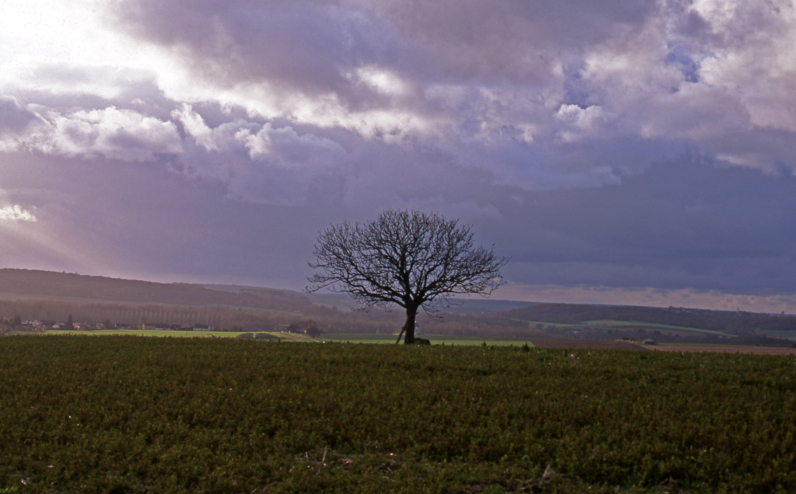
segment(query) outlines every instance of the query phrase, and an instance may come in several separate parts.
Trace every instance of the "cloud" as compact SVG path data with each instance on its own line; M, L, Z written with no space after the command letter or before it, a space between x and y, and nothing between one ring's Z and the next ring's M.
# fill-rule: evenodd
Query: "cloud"
M176 128L173 123L146 116L135 111L113 107L95 110L79 110L65 114L58 111L30 104L29 111L37 117L37 121L20 132L4 136L3 140L5 149L18 150L22 149L56 155L71 156L99 156L126 161L148 161L160 154L176 155L182 152L181 142Z
M746 2L704 0L690 4L670 2L636 30L618 36L595 47L585 59L588 64L582 74L588 88L599 91L601 104L620 117L624 132L632 132L631 125L636 127L643 137L673 137L700 147L704 151L721 155L731 163L771 170L782 163L793 170L796 163L786 155L795 151L796 115L786 96L796 90L796 9L792 2ZM788 148L786 154L778 151L747 154L734 150L738 135L744 135L748 145L760 148L767 142L776 141L775 148Z
M186 145L186 151L179 161L179 171L189 176L223 183L228 187L229 195L239 199L272 204L296 204L305 202L310 190L321 181L327 180L332 174L341 174L346 151L340 144L330 139L309 133L299 134L292 126L274 127L270 122L262 123L238 120L210 128L201 116L189 105L184 105L172 113L173 118L182 124L190 144Z
M208 99L215 90L220 103L241 105L266 120L281 119L322 129L344 129L367 141L411 147L437 148L444 157L465 166L479 166L494 174L497 180L512 181L530 189L614 183L615 174L604 167L637 173L659 158L660 141L673 141L719 155L731 163L767 169L796 166L788 157L796 144L793 112L785 102L794 91L793 58L796 30L791 3L695 2L692 6L681 2L565 2L554 5L509 1L498 4L485 1L419 3L384 0L367 4L351 1L328 3L321 1L237 3L220 8L216 2L126 0L116 14L120 26L135 37L173 51L180 66L191 72ZM634 152L624 159L615 149L628 141L645 148L650 158L636 161ZM733 150L739 132L759 151L749 154ZM582 160L572 145L583 141L593 159ZM521 156L521 174L508 164ZM766 153L764 144L774 140L778 150ZM177 26L164 20L178 17L186 21ZM472 161L474 147L479 161Z
M0 221L10 222L36 222L37 218L33 212L24 209L19 205L8 205L0 208Z
M560 107L555 116L558 120L564 123L567 127L559 133L563 141L568 142L573 142L579 139L582 134L594 133L606 119L603 111L601 107L597 105L593 105L586 108L580 108L579 106L570 104L565 104Z
M621 183L600 188L529 193L526 200L530 207L500 208L508 224L521 224L530 235L505 236L502 243L512 257L517 278L545 284L597 286L609 283L615 287L635 288L652 286L668 289L692 288L702 290L719 289L736 293L770 294L779 292L796 293L793 280L796 276L793 245L787 238L796 233L791 225L796 223L796 181L793 177L771 176L753 170L723 167L699 155L688 159L651 165L645 174L624 177ZM492 235L502 235L494 229Z
M0 136L8 132L18 132L22 130L35 120L35 115L23 108L15 97L0 95Z
M38 102L44 94L59 95L61 104L49 103L50 114L39 112L59 138L21 139L30 148L62 153L101 154L127 160L148 160L158 153L178 155L181 145L168 127L180 121L199 147L191 152L193 175L232 184L231 168L244 169L242 156L235 155L235 167L218 158L221 150L208 147L182 110L186 104L205 109L214 104L228 113L208 127L223 133L233 128L261 136L247 139L253 174L265 173L254 162L281 169L306 146L306 157L317 164L323 139L341 144L349 157L369 154L370 145L381 146L386 157L396 145L408 156L437 156L424 166L474 168L486 171L496 183L513 183L529 190L613 185L623 173L637 173L683 149L698 149L733 164L777 171L796 168L796 123L788 102L793 91L796 18L791 3L697 2L590 2L572 0L551 5L513 1L500 2L443 0L432 5L384 0L368 3L353 1L244 2L124 0L101 8L75 7L76 35L96 30L101 39L131 55L117 57L119 66L109 65L110 52L92 49L93 64L71 50L57 63L38 56L29 71L14 72L43 90L34 95L22 86L7 85L18 101ZM88 116L117 108L133 108L145 118L159 119L162 132L140 131L125 145L87 137L100 131ZM266 158L257 151L275 131L291 128L300 138ZM68 105L68 94L95 94L106 101ZM325 169L341 177L348 169L334 152ZM154 84L161 100L131 97L146 84ZM256 192L230 194L244 200L256 199ZM153 151L135 151L134 140ZM227 139L227 151L243 149ZM181 18L178 26L167 20Z
M167 233L180 249L160 254L137 242L142 266L152 259L161 270L249 273L242 267L259 261L265 249L279 261L264 260L260 278L272 270L284 278L302 276L305 257L295 246L312 244L312 233L332 221L364 219L384 208L424 208L461 218L514 259L509 276L519 283L599 287L722 290L739 293L793 292L793 177L796 166L796 9L792 1L745 2L740 0L590 1L535 2L518 0L360 1L134 0L61 2L48 11L43 0L8 0L0 26L0 153L17 165L0 168L10 204L40 204L39 228L56 210L85 237L97 223L121 238L132 229L142 236ZM128 189L126 174L141 171L137 196L158 207L92 213L61 182L73 187L102 172L112 191L102 196L110 202ZM150 232L133 228L137 223L161 225ZM86 197L102 186L92 178L93 188L79 188ZM248 235L264 225L276 235ZM158 193L181 200L159 203ZM59 203L60 209L41 203L39 197ZM43 175L54 178L47 187L39 186ZM35 174L29 162L44 162ZM221 230L225 241L209 241Z

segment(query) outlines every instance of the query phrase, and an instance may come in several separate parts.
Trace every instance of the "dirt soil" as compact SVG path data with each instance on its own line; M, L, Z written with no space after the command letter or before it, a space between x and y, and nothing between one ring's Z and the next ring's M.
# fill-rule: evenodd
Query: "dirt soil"
M557 339L536 339L531 341L535 347L542 348L580 348L603 349L610 349L631 350L642 351L650 349L642 345L620 340L611 341L597 340L579 340Z
M767 355L796 355L796 348L767 347L745 346L689 346L673 345L669 346L663 345L652 345L647 348L659 351L674 352L705 352L728 353L760 354Z

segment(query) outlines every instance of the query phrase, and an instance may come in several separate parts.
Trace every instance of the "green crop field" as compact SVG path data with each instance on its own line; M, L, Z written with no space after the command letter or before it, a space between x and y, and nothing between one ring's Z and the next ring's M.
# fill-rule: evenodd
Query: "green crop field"
M297 345L228 339L113 337L0 337L0 493L244 493L365 492L492 493L515 492L784 493L796 490L796 357L531 348L527 346L418 346L333 343Z
M190 338L209 338L213 337L230 338L236 337L245 333L241 332L223 332L176 330L154 330L150 329L140 330L133 329L129 330L125 329L111 329L107 330L72 331L66 330L47 330L45 334L50 335L92 336L138 336L161 337Z
M44 334L50 336L131 336L158 337L183 338L236 338L241 335L266 334L280 338L286 341L312 341L311 337L301 334L284 333L274 332L262 332L258 333L246 332L220 331L159 330L141 330L112 329L108 330L94 330L80 331L58 330L47 330Z

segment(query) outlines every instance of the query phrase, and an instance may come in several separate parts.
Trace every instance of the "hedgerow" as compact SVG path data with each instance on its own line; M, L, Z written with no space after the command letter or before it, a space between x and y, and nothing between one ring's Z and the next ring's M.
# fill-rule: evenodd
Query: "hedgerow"
M105 492L109 493L256 492L795 492L796 358L771 356L482 347L265 343L252 341L118 337L9 337L0 339L0 492Z

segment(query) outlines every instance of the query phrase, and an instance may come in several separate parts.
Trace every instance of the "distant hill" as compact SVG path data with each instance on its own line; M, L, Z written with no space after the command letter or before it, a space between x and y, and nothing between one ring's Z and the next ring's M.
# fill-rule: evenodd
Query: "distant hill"
M500 300L488 299L469 299L461 300L453 299L451 306L441 311L458 315L484 315L524 308L539 304L532 302L524 302Z
M201 285L182 283L160 283L34 270L14 269L0 269L0 291L6 299L11 295L25 295L51 298L84 299L88 301L106 301L143 304L167 304L191 306L203 306L218 305L232 307L278 310L297 310L312 306L312 302L306 297L296 292L262 288L240 288L236 291L228 290L214 290Z
M349 295L329 293L307 294L286 290L228 285L205 285L182 283L161 283L23 269L0 269L0 317L9 318L18 313L24 319L65 319L69 314L84 321L101 321L108 319L115 323L136 323L142 316L151 322L189 324L197 323L228 327L243 327L251 330L276 328L312 319L327 331L354 332L397 331L402 323L400 309L394 306L391 311L350 311L356 305ZM490 299L453 299L454 305L438 313L439 318L423 322L426 331L448 334L535 335L547 333L526 322L573 324L595 321L619 321L668 325L746 335L762 332L788 332L788 334L768 333L788 337L791 331L796 335L796 316L775 315L694 309L565 304L538 304Z
M502 317L527 321L570 324L602 320L611 320L633 322L642 322L720 331L740 334L758 329L764 331L796 331L796 316L776 315L742 312L679 308L661 308L634 306L617 306L562 304L539 304L500 313Z
M81 322L96 322L108 320L115 324L136 324L142 317L153 323L176 324L207 324L229 328L240 327L250 330L272 329L313 320L328 331L371 332L400 328L401 310L350 311L358 305L346 294L325 293L307 294L287 290L216 284L160 283L24 269L0 269L0 318L10 319L17 313L24 320L65 320L70 315ZM523 303L479 299L457 301L446 314L448 321L455 320L453 331L470 326L484 328L483 324L474 320L467 322L462 319L528 305ZM502 328L507 325L501 321L496 327Z

